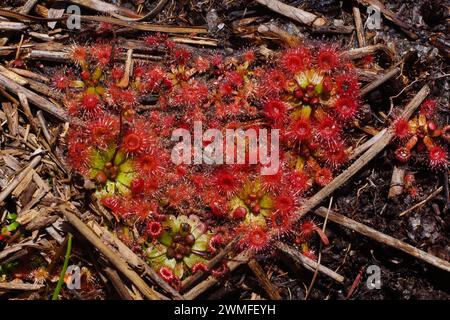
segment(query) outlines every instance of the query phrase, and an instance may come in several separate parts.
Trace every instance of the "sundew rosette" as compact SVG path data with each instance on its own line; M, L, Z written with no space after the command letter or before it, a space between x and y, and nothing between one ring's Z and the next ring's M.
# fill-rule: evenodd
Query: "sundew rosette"
M175 216L171 215L160 225L161 229L155 233L157 226L151 226L154 238L148 244L146 251L147 260L150 266L161 274L166 280L181 279L188 274L195 272L199 269L205 269L209 259L211 251L210 243L213 237L213 233L207 229L206 225L196 215L184 216L186 215ZM173 279L169 275L171 271Z

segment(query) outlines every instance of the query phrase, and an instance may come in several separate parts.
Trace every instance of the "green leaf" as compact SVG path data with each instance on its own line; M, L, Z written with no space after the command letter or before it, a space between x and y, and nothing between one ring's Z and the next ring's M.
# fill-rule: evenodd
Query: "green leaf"
M126 153L123 149L119 149L117 152L117 153L114 160L114 164L117 165L123 164L126 160Z
M8 226L5 226L1 228L1 234L5 236L8 236L9 234L7 227Z
M165 255L167 249L164 245L158 244L157 244L152 247L149 247L146 254L147 258L152 259L159 257L162 255Z
M130 191L129 187L124 185L118 181L115 184L116 191L121 195L127 195Z
M195 240L195 242L192 247L192 250L201 251L205 251L207 250L210 238L211 237L207 234L202 234L200 237Z
M128 173L134 173L135 171L134 162L130 159L126 160L126 161L119 165L119 172Z
M17 218L17 214L13 213L8 213L6 218L9 220L13 220L13 221Z
M7 226L7 230L10 232L12 232L18 229L20 225L18 222L14 222L12 223Z
M172 269L175 275L181 279L183 277L184 273L184 264L182 263L176 263L176 264ZM171 259L174 260L175 262L175 259Z
M261 207L262 208L267 209L271 209L273 206L273 202L270 196L266 195L265 195L260 199L259 203Z
M315 88L315 92L319 94L321 94L323 90L323 86L322 83L320 83L316 85Z
M158 241L164 245L164 246L169 247L172 243L173 241L171 233L167 231L165 231L158 239Z
M200 256L195 254L191 254L183 259L184 262L189 269L193 269L192 268L196 263L201 262L207 264L208 262L209 261Z

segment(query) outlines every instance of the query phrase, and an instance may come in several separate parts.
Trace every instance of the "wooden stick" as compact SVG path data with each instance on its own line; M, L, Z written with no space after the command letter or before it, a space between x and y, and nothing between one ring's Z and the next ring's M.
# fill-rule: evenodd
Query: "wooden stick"
M23 291L38 290L44 287L44 285L40 284L23 283L13 282L0 282L0 290L18 290Z
M416 204L404 211L399 214L399 216L403 216L407 214L412 211L421 206L440 193L443 189L443 187L441 186L430 194L428 197Z
M31 50L29 54L28 54L26 58L31 59L40 59L53 61L60 62L64 62L70 60L70 56L69 53L60 51L56 51L36 50Z
M21 85L27 85L28 83L28 81L24 78L21 76L10 70L5 68L4 66L0 65L0 73L15 82L16 82Z
M190 34L197 33L208 33L207 28L201 27L182 27L167 25L156 25L142 22L130 21L124 21L119 19L106 16L96 16L78 15L72 14L71 17L77 17L83 21L86 21L102 23L107 23L135 29L136 30L155 32L180 33ZM61 17L49 18L44 18L26 15L13 11L0 8L0 16L11 18L24 22L31 22L29 23L56 21L65 21L70 16L66 14ZM48 12L47 8L42 6L37 7L47 16Z
M407 253L421 260L429 263L445 271L450 272L450 263L433 255L418 249L402 241L382 233L363 224L337 213L330 211L328 214L328 219L332 221L366 236L382 243ZM314 213L320 216L325 217L327 214L328 209L324 207L319 207Z
M57 101L63 100L64 98L64 94L60 92L53 89L48 85L32 79L26 79L29 83L29 88L33 90L34 91L51 98Z
M9 255L21 250L24 248L34 248L38 249L41 248L39 244L32 240L27 240L25 241L20 243L14 244L1 251L0 252L0 260L3 264L4 263L4 259L9 256Z
M28 166L19 173L2 191L0 194L0 205L10 194L19 184L29 173L32 170L39 164L42 159L41 155L36 157L32 159Z
M198 45L202 46L206 46L217 47L218 43L218 40L209 38L198 38L178 37L170 37L170 41L171 40L177 43L188 44Z
M37 73L33 72L29 70L16 68L7 68L17 74L22 76L26 78L30 78L35 80L47 83L51 82L49 78Z
M113 269L109 267L105 267L107 268L104 268L104 271L108 277L111 281L112 284L121 298L124 300L134 300L132 296L128 290L129 290L123 282L120 277L118 273Z
M29 0L20 8L19 13L24 14L28 14L33 8L37 3L40 0Z
M257 30L261 34L267 36L279 38L281 42L289 47L296 47L300 44L302 43L303 39L296 35L290 33L281 28L277 25L274 23L267 23L259 26Z
M341 56L345 57L349 59L358 59L364 57L368 55L371 55L380 50L384 51L388 56L392 58L393 54L391 50L385 45L381 44L375 44L377 45L372 45L354 49L348 50L341 53Z
M128 49L127 51L127 55L125 63L125 67L123 76L119 83L116 85L121 88L125 88L128 87L129 84L130 74L132 72L133 62L132 57L133 53L133 49Z
M370 83L363 88L361 90L360 94L363 96L370 92L384 83L401 72L400 68L395 67L384 74L374 81Z
M123 261L120 257L102 242L89 227L76 216L73 212L69 211L69 208L64 204L59 206L60 210L68 221L95 247L124 275L133 283L146 298L153 300L168 299L148 286L137 273L130 268L127 263Z
M281 297L279 291L277 287L271 283L266 274L261 266L255 259L251 259L248 264L248 265L260 282L263 288L266 292L271 300L281 300Z
M386 128L385 128L378 133L367 141L353 150L349 157L349 160L352 160L358 157L359 155L367 150L380 139L384 135L387 130Z
M286 244L281 242L277 242L276 245L277 249L291 257L297 262L299 263L309 270L313 272L317 269L320 272L338 282L341 283L346 279L343 276L326 267L307 257L302 254L296 249L293 248Z
M311 13L289 5L283 3L277 0L256 0L256 2L260 4L265 6L271 10L303 24L310 26L314 26L318 27L326 24L326 20L316 15Z
M365 47L366 45L365 37L364 33L364 29L359 8L355 6L354 8L353 6L353 12L358 41L359 45L359 47Z
M12 104L8 102L3 102L1 104L7 119L9 132L12 136L16 136L18 133L18 113L17 106Z
M390 186L388 194L388 198L391 199L403 193L404 186L405 168L405 167L394 166L394 167L391 178Z
M98 11L103 13L116 14L121 14L129 17L136 18L140 18L140 15L138 15L131 10L124 7L114 5L103 1L97 0L70 0L71 3L77 4L93 10Z
M51 147L52 141L52 137L48 129L47 124L42 111L40 109L37 113L37 117L41 128L45 138Z
M19 31L23 30L27 28L27 25L23 23L18 22L0 21L0 31Z
M19 99L20 102L22 106L23 111L27 119L36 135L37 136L39 131L38 127L32 114L31 110L29 106L28 100L26 96L23 92L19 91L20 92L17 92Z
M8 90L15 93L22 92L28 99L30 101L35 105L44 111L54 116L60 120L67 122L68 118L64 112L49 101L43 98L39 95L23 87L4 76L4 75L0 74L0 85L2 85Z

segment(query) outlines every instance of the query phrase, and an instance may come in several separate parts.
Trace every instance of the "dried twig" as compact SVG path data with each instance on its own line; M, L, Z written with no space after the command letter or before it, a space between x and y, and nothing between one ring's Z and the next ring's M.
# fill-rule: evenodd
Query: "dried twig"
M399 216L403 216L418 208L423 205L431 199L433 198L440 193L443 189L443 187L441 186L434 191L427 197L423 200L409 208L400 213Z
M394 166L394 167L391 179L390 186L388 194L388 198L393 198L403 193L404 183L405 172L405 168L404 167Z
M21 171L2 191L0 194L0 205L9 195L19 184L29 173L32 170L39 164L42 159L41 155L36 157L32 159L28 166Z
M45 138L49 144L50 146L52 143L52 137L48 129L46 121L43 114L41 110L40 109L37 113L37 117L41 128Z
M313 34L319 34L317 33L324 34L351 34L354 30L353 26L342 25L328 24L329 25L325 25L313 28L312 31Z
M0 21L0 31L21 31L27 28L27 25L23 23L18 22Z
M19 12L22 14L28 14L33 8L37 3L40 0L27 0L27 2L20 8Z
M367 150L374 144L382 137L383 137L387 129L384 129L382 130L374 136L361 145L354 149L351 153L349 157L349 160L352 160L358 157L359 155Z
M9 133L13 136L16 136L18 133L18 111L16 105L7 102L3 102L5 103L2 103L2 107L6 116L8 124Z
M421 260L429 263L443 270L450 272L450 263L435 256L414 247L402 241L382 233L361 223L360 223L342 215L331 211L328 214L328 219L332 221L357 232L382 243L407 253ZM324 207L319 207L314 213L320 216L325 217L327 214L328 209Z
M284 30L278 26L274 23L267 23L259 26L257 30L261 34L265 36L274 37L278 38L281 42L289 47L297 47L303 40L299 37Z
M353 7L353 12L358 41L359 45L359 47L365 47L366 45L365 37L364 33L364 29L361 17L361 15L360 11L358 7Z
M34 79L35 80L47 83L51 81L50 80L49 78L37 73L33 72L29 70L17 68L7 68L17 74L22 76L26 78Z
M271 283L266 274L261 266L255 259L251 259L248 264L248 265L255 275L268 295L271 300L281 300L281 297L277 287L273 284Z
M265 6L271 10L276 12L289 18L309 26L314 26L318 27L326 24L326 20L316 15L311 13L289 5L283 3L277 0L255 0L260 4Z
M28 81L21 76L10 70L0 65L0 73L5 76L21 85L27 85L28 83Z
M77 17L83 21L97 22L102 23L109 23L109 24L132 28L136 30L156 32L179 33L191 34L194 33L198 34L203 33L203 34L208 33L207 28L197 27L187 27L169 26L157 25L141 22L141 23L133 21L125 21L115 18L103 16L70 15L75 18ZM0 9L0 16L6 17L18 20L22 22L38 22L61 21L67 20L68 16L66 14L61 17L49 18L44 18L22 14L11 10Z
M98 0L70 0L70 2L83 6L90 9L104 13L115 14L120 14L125 15L129 17L136 18L141 18L141 17L132 11L132 10L106 2Z
M20 243L14 244L0 252L0 261L2 261L11 254L12 254L21 250L28 247L33 248L40 248L39 244L32 240L28 240Z
M289 256L309 270L313 272L317 269L321 273L328 276L334 280L340 283L344 282L344 277L330 269L307 257L301 254L297 249L293 248L286 244L281 242L277 242L276 247L281 251Z
M31 50L27 56L26 57L27 59L46 60L58 62L65 62L70 60L70 54L66 52L58 51L35 50Z
M384 83L395 76L401 72L400 68L395 67L384 74L382 75L374 81L370 83L363 88L361 90L360 94L363 96L370 92Z
M45 99L39 95L23 87L1 74L0 75L0 85L4 86L8 90L15 93L22 92L27 98L31 102L38 107L54 116L60 120L64 121L68 121L68 119L64 112L49 101Z
M23 111L34 132L38 135L39 130L34 118L31 112L31 110L29 106L28 100L26 96L23 92L19 91L17 94L19 98L19 100L22 106Z
M110 280L120 297L124 300L134 300L132 295L130 294L129 290L120 278L119 274L113 269L109 267L105 267L107 268L104 268L104 271Z
M44 287L44 285L43 284L39 284L23 283L13 281L11 282L0 282L0 290L18 290L23 291L38 290Z
M123 76L119 83L116 85L121 88L125 88L128 87L129 84L130 74L132 72L133 62L132 57L133 53L133 49L128 49L127 53L127 57L125 63L125 67Z
M349 59L358 59L364 57L368 55L371 55L380 50L386 53L391 59L394 55L393 53L386 45L382 44L375 44L377 45L372 45L354 49L348 50L343 52L341 55Z

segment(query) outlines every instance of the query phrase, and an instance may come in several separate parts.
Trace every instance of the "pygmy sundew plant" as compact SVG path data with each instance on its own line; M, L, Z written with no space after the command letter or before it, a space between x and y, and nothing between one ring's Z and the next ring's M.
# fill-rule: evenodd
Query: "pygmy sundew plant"
M95 195L123 224L136 228L139 234L118 232L145 255L149 264L167 281L176 287L185 276L200 270L206 271L209 259L229 240L239 236L237 249L248 248L255 252L264 252L273 240L301 233L297 239L303 248L311 238L297 224L296 210L301 206L301 198L314 188L325 186L347 160L346 130L351 127L359 111L359 83L352 63L343 59L336 48L322 45L298 47L281 52L268 62L262 64L256 52L250 50L233 56L210 55L176 46L164 36L156 35L146 38L148 46L166 49L166 61L154 63L134 61L134 66L128 74L123 64L116 60L121 49L109 44L73 47L71 55L77 67L55 73L53 86L65 94L65 104L72 117L70 131L67 136L67 159L72 168L95 183L97 189ZM280 130L280 164L278 172L272 175L260 175L261 164L176 164L170 161L173 145L171 134L177 128L193 130L195 121L201 121L204 128L226 129L231 128ZM227 156L236 156L229 152L236 142L223 141ZM310 233L318 233L325 245L327 240L318 227L311 227ZM202 143L206 146L214 141L209 140ZM253 152L247 143L246 152ZM223 274L217 270L212 274Z

